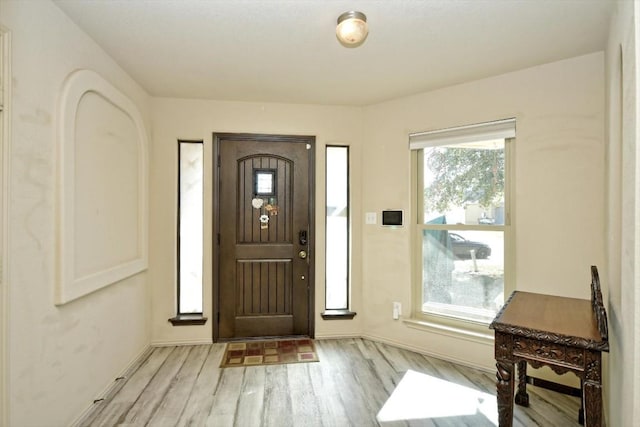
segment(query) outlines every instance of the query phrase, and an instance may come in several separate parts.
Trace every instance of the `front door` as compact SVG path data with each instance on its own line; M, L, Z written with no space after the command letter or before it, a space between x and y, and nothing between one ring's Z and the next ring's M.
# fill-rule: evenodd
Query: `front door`
M220 314L214 328L214 341L248 337L283 336L302 335L310 337L313 333L313 258L311 253L313 232L311 211L313 192L313 169L314 137L238 134L213 134L218 159L216 202L218 243L217 250L217 285L213 292L217 297L214 305Z

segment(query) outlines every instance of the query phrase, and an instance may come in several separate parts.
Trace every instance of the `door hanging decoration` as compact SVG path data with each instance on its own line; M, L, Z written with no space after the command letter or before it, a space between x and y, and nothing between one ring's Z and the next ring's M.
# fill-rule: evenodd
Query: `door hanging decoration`
M268 229L270 217L278 215L279 208L277 204L276 189L276 170L272 169L254 169L254 197L252 203L253 208L259 211L258 221L259 220L261 229Z

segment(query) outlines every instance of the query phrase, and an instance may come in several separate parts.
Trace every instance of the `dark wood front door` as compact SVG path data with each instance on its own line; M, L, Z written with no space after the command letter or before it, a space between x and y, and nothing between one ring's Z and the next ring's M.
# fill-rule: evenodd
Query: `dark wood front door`
M218 321L214 323L214 340L221 340L250 337L305 335L313 336L313 227L311 211L313 196L313 159L315 138L286 136L241 134L214 134L214 144L218 158L216 204L218 243L216 253L218 279L214 289L215 306L219 311Z

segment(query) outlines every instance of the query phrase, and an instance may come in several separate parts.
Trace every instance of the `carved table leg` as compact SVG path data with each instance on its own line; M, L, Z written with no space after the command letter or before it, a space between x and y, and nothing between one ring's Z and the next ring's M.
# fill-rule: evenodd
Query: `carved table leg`
M602 409L601 390L601 386L591 383L586 383L584 387L585 405L585 421L584 423L585 427L601 427L602 423Z
M601 380L601 353L597 351L586 351L585 370L583 382L584 416L585 418L584 423L585 427L602 427L602 398L601 391L602 387Z
M578 421L580 425L584 425L584 380L581 378L580 380L581 404L580 408L578 412Z
M497 371L497 399L499 423L499 427L512 427L513 419L513 403L514 381L513 374L514 364L506 361L499 361L496 363Z
M515 398L515 403L522 406L529 407L529 396L526 390L527 363L526 361L520 361L517 363L518 383L518 389Z

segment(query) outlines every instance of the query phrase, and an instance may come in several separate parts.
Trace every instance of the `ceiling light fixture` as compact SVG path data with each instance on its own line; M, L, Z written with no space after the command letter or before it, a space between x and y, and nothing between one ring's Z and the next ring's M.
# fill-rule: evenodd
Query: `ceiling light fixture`
M357 47L364 41L368 34L368 28L366 16L364 13L356 11L349 11L342 14L338 17L336 32L337 37L342 44L347 47Z

